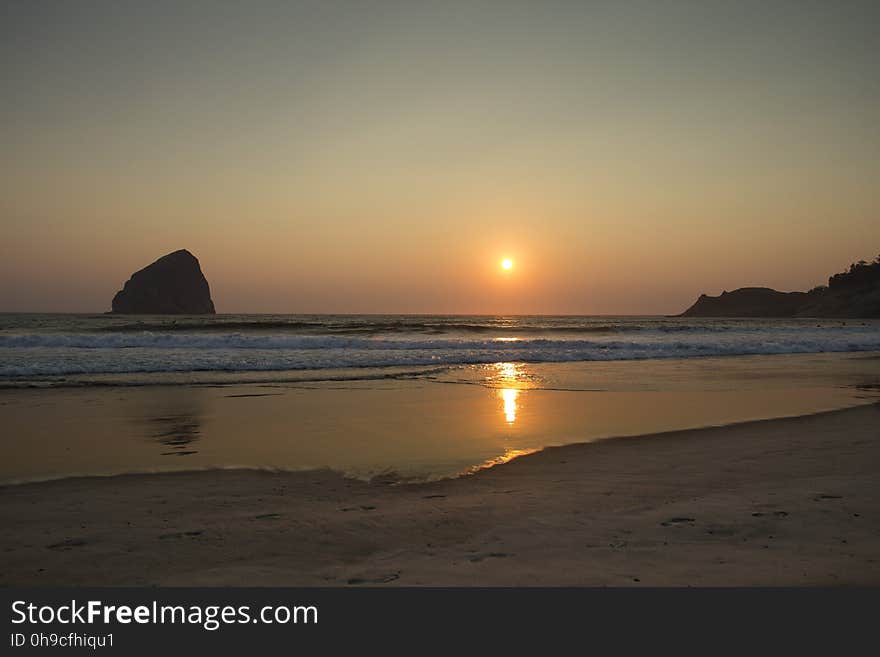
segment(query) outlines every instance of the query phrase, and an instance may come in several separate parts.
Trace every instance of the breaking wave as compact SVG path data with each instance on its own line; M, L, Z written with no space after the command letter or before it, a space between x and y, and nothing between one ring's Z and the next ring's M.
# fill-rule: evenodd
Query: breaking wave
M560 338L398 338L248 334L160 333L42 333L0 335L0 377L8 379L41 376L114 373L281 371L286 370L465 365L512 361L532 363L586 361L640 360L644 359L869 351L880 350L880 330L871 325L827 327L811 329L744 327L724 331L695 329L675 332L647 329L624 340L612 335L570 339Z

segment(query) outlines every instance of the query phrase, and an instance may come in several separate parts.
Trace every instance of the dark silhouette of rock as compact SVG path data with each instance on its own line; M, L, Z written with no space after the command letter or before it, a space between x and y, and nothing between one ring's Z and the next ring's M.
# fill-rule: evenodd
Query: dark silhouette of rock
M880 318L880 256L871 263L863 261L851 265L848 271L830 276L828 286L819 286L807 292L780 292L769 288L757 287L742 288L716 296L701 295L695 303L681 315L692 317L814 317L837 318Z
M791 316L795 315L802 304L806 293L800 292L786 293L763 287L749 287L735 290L731 292L725 291L719 296L710 296L703 293L697 300L683 315L688 316L695 316L712 317L723 316L742 317Z
M162 257L143 269L134 273L124 286L114 297L112 303L112 312L123 314L214 314L215 310L210 294L209 285L200 268L198 260L187 250L179 250Z

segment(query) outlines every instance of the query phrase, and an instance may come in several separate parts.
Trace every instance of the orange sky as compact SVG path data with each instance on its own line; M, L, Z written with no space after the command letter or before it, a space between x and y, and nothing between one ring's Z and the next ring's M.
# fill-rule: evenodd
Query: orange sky
M854 260L873 258L880 249L880 130L880 91L874 66L880 54L871 30L878 16L870 5L778 3L769 14L764 3L672 3L660 13L654 3L433 3L359 3L215 4L210 14L168 3L97 3L75 7L36 2L12 6L2 28L4 95L0 160L0 311L104 311L129 274L173 249L188 248L201 260L218 312L359 312L659 314L681 312L698 294L749 285L807 290ZM516 259L515 270L503 275L497 264L504 255Z

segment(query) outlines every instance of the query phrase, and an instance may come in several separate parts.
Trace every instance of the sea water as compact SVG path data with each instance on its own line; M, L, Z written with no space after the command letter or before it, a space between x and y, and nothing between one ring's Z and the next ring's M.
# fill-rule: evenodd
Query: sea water
M720 319L649 317L524 317L380 315L227 315L172 317L97 315L32 315L0 314L0 387L191 382L220 380L227 382L293 378L306 370L310 380L435 375L439 368L506 362L539 363L617 361L700 358L726 356L880 351L880 320L812 320Z
M880 393L880 325L877 321L709 319L649 317L298 316L131 317L107 315L0 315L0 449L0 484L72 476L218 468L333 469L361 479L380 476L401 481L432 479L472 472L548 446L825 411L875 401Z

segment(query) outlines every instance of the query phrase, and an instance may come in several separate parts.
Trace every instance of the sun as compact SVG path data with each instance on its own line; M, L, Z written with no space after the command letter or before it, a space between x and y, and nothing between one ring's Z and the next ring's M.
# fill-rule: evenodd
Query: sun
M508 271L513 269L514 263L511 258L503 258L500 263L501 268Z

